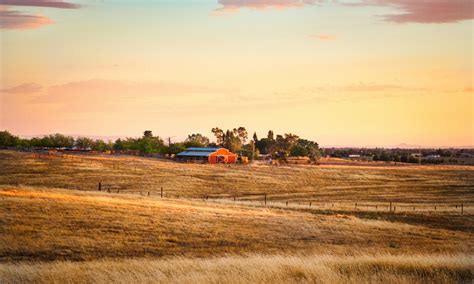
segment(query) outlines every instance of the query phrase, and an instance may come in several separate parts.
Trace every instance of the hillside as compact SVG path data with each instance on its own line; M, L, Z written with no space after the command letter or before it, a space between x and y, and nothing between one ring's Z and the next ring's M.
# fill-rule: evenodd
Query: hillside
M65 157L35 157L31 154L0 151L0 278L8 282L48 282L52 279L62 282L126 282L130 280L174 282L235 282L316 281L332 283L372 279L401 283L432 279L455 282L472 280L474 243L472 169L468 167L442 166L390 167L316 166L273 167L265 165L237 166L216 166L183 164L136 157L85 156ZM392 201L395 212L389 210L387 201ZM261 192L268 193L266 205ZM103 184L100 192L97 186L99 180ZM161 186L165 192L161 198Z

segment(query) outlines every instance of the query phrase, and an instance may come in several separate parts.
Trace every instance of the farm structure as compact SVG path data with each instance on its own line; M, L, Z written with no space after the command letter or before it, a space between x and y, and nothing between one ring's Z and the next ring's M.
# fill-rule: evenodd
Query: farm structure
M198 147L191 147L176 155L178 161L189 162L198 162L214 164L222 163L227 164L236 163L238 155L231 152L225 148Z

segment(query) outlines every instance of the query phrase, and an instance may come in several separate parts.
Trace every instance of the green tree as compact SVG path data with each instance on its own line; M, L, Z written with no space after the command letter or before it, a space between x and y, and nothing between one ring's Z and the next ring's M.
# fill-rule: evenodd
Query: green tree
M318 160L321 156L321 151L317 142L312 141L304 139L298 139L297 144L305 148L307 152L307 156L311 158L313 160Z
M77 147L81 149L85 149L92 148L94 144L94 142L91 138L85 137L78 137L75 143Z
M255 143L255 146L261 154L268 154L272 152L271 150L273 146L274 142L274 141L267 138L262 138Z
M219 146L220 145L224 143L225 135L225 134L221 128L215 127L216 128L212 128L211 132L213 133L216 138L216 142Z
M241 143L243 146L246 142L248 138L248 133L245 127L238 127L236 130L234 127L234 135L238 137L241 141Z
M268 139L270 140L274 140L274 132L271 130L269 130L267 136Z
M7 131L0 131L0 147L13 147L17 146L20 141L20 139L16 136L13 135Z
M258 141L258 138L256 132L254 132L253 137L254 144L255 143L259 142Z
M111 149L110 144L107 143L100 139L97 139L93 144L92 149L96 151L104 151L109 150Z
M149 138L153 137L152 131L151 130L148 130L144 131L143 137L145 138Z
M201 134L197 133L195 134L188 135L188 136L185 141L184 144L186 147L205 147L209 145L209 138L206 137Z
M167 147L166 152L168 154L170 154L175 155L179 153L184 151L187 146L186 147L184 143L174 143Z
M138 143L138 150L145 154L155 153L159 152L160 149L163 144L163 140L162 140L158 137L143 137L137 141Z
M300 145L296 144L298 145L293 145L290 150L290 156L296 157L303 156L308 156L308 150L304 147Z
M123 139L118 138L113 145L113 149L117 151L125 150L125 146L123 141L121 140Z
M62 134L56 133L57 134L50 135L46 137L46 142L47 140L48 147L73 147L74 143L75 142L73 137L69 136L66 136Z
M217 127L215 127L210 131L215 135L218 145L222 146L228 149L232 152L237 152L241 149L245 142L248 138L248 133L244 127L235 128L232 130L228 130L224 131Z

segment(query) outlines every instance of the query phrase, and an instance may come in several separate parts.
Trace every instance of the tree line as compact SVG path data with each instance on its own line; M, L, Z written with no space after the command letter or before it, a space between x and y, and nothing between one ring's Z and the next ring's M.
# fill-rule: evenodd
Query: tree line
M109 151L123 152L134 151L143 155L153 154L168 155L172 155L181 152L190 147L223 147L228 149L232 152L247 157L252 160L261 154L266 155L273 158L284 159L289 156L307 156L314 160L318 159L321 154L318 143L314 141L303 139L296 135L289 133L275 136L272 130L268 131L267 137L259 139L255 132L250 140L246 127L239 127L225 131L217 127L211 129L211 133L215 136L217 142L211 142L209 138L199 133L195 133L188 135L184 141L171 143L167 143L160 137L155 135L149 130L144 131L142 137L134 138L130 137L126 138L120 138L114 141L105 141L101 139L92 139L88 137L78 137L76 138L58 133L41 137L36 137L29 139L23 138L13 135L7 131L0 131L0 148L61 148L82 150Z

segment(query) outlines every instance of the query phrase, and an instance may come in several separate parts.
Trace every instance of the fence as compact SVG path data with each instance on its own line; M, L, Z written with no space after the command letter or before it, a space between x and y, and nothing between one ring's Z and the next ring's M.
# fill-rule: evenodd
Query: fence
M211 194L196 196L191 196L187 195L186 198L191 199L212 200L222 202L237 202L266 207L312 209L342 211L384 212L391 214L417 212L432 214L433 213L453 213L457 215L470 215L473 205L466 203L413 203L389 201L385 202L355 201L338 201L332 202L328 201L308 200L304 202L291 200L292 199L285 200L277 196L271 196L266 193L252 193L254 194L234 195L219 195ZM138 171L136 165L124 164L118 161L114 162L96 161L92 159L84 159L90 155L84 154L67 154L58 152L52 153L33 153L33 158L48 159L58 157L68 160L88 163L99 162L103 165L109 166L113 169L121 169L130 168L134 171ZM109 183L105 184L99 181L97 190L109 193L117 193L139 194L142 196L158 196L161 198L178 198L183 197L178 194L167 192L161 186L158 194L156 188L149 190L136 190L115 185ZM77 186L64 185L63 187L69 189L82 189ZM460 180L468 178L461 174Z

